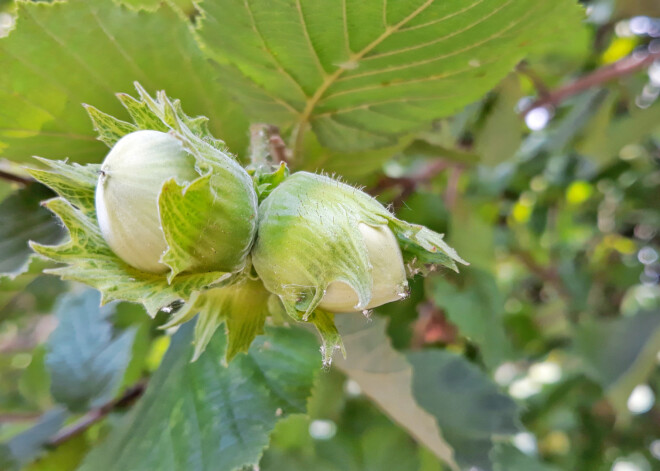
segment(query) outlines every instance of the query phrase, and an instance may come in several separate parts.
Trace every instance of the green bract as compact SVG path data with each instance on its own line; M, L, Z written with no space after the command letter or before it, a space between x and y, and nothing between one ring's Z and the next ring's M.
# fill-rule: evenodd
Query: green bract
M405 297L407 288L405 266L410 276L428 265L443 265L456 270L456 262L466 263L443 240L442 236L424 227L407 223L396 218L376 200L360 190L327 177L298 171L282 183L261 203L259 210L259 230L253 253L253 264L267 289L279 296L288 314L295 318L305 320L318 308L334 312L360 311Z

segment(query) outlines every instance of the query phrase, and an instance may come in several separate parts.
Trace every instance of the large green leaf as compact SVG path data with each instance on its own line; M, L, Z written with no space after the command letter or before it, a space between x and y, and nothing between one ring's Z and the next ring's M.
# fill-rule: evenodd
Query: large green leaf
M55 314L59 322L57 327L48 340L49 350L46 357L46 362L51 378L51 393L55 399L73 411L83 411L92 407L98 407L112 398L118 387L129 362L135 333L134 328L113 336L113 327L108 318L115 312L113 304L100 308L101 295L95 290L87 290L79 294L67 294L62 297L57 307Z
M433 350L411 353L405 356L393 349L385 333L385 321L378 318L368 323L360 316L346 314L336 317L336 322L349 355L348 360L336 359L337 366L359 384L365 394L369 397L387 414L402 426L421 443L425 445L452 468L476 466L489 467L489 454L494 436L503 436L517 431L517 408L512 399L498 391L494 383L481 371L461 356L444 351Z
M55 243L63 237L63 230L47 209L40 206L42 200L52 197L53 193L43 185L37 184L30 184L26 188L20 189L0 203L0 274L13 277L25 271L28 267L30 257L33 253L28 244L30 240L46 244Z
M393 349L385 333L385 320L376 317L369 323L363 316L356 314L344 314L336 316L335 321L349 355L347 359L335 358L335 365L351 379L357 382L364 393L390 417L404 428L418 441L430 449L436 456L444 461L452 469L458 469L454 456L454 449L444 438L444 430L440 432L435 418L419 406L413 396L412 387L413 370L404 355Z
M246 355L240 355L226 367L221 361L225 354L226 336L220 332L214 335L206 350L196 362L190 362L192 354L192 326L189 322L177 332L161 366L151 381L144 397L107 439L87 457L80 471L122 471L126 470L137 471L230 471L257 464L275 423L290 414L304 412L315 374L321 368L317 342L313 336L299 329L278 328L268 329L267 334L257 338Z
M198 32L204 51L219 63L222 81L235 92L254 118L294 129L296 156L301 153L305 129L311 125L323 145L342 150L358 150L394 144L397 136L420 129L434 119L452 114L493 88L525 54L539 44L558 41L564 28L579 28L581 10L573 0L418 0L411 1L351 0L290 0L279 2L263 0L206 0L201 4L203 20Z
M112 94L129 91L136 80L152 91L164 89L171 95L182 99L190 113L207 115L211 120L210 127L215 135L223 138L236 153L246 148L247 124L241 109L229 99L214 78L214 72L195 43L186 19L165 5L155 12L136 12L106 0L71 0L67 2L19 2L17 28L6 38L0 40L0 103L0 151L11 160L24 160L33 155L55 158L69 158L75 161L99 162L108 151L97 139L82 104L89 103L121 118L128 117Z

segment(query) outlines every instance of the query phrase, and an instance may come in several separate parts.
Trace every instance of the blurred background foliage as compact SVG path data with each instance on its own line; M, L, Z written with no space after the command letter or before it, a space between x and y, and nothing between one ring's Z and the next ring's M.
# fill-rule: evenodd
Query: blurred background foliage
M459 355L490 378L498 391L516 403L521 411L514 425L503 425L486 462L461 445L457 426L448 423L445 437L474 469L505 471L589 470L640 471L660 470L660 373L660 4L654 0L594 0L581 2L587 13L583 27L570 30L554 47L537 47L490 93L453 116L435 121L425 132L405 137L395 147L358 152L340 152L322 147L310 133L306 138L304 158L292 161L293 170L325 170L363 187L395 210L400 217L446 234L449 242L471 265L457 274L444 272L413 281L410 299L379 308L373 317L387 319L386 333L395 349L406 353L413 367L420 352ZM120 304L103 313L70 305L87 302L82 288L39 274L48 262L27 259L26 240L55 241L62 237L60 228L37 202L49 196L46 189L27 180L11 155L0 161L0 226L1 272L9 274L0 279L0 440L8 469L63 471L76 469L90 449L105 438L133 403L125 394L157 370L172 334L156 328L167 318L163 313L152 322L136 305ZM351 366L341 361L338 367L318 374L306 415L294 414L278 423L260 465L260 470L406 470L435 471L449 468L389 417L396 415L384 405L378 408L350 373ZM246 156L248 120L234 102L229 123L224 111L216 112L215 130L241 158ZM75 332L77 322L95 341L75 351L80 366L67 361L65 320ZM62 425L90 416L90 410L104 413L81 432L62 439ZM0 36L8 35L14 24L16 6L5 0L0 2ZM658 58L608 76L602 73L614 64L627 64L650 55ZM95 401L83 406L75 394L84 387L95 389L82 395ZM419 404L434 400L413 389ZM229 140L223 129L243 129ZM77 379L73 371L87 368L91 372ZM195 12L187 2L177 2L188 14ZM196 106L195 92L186 93L189 104ZM63 412L62 403L83 407ZM49 157L46 147L30 152ZM81 319L62 315L80 311ZM436 414L439 424L448 411Z

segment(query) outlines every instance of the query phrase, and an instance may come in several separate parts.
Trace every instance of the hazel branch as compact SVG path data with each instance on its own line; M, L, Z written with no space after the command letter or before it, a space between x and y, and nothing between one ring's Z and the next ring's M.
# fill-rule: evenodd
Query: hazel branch
M63 428L48 441L47 446L52 447L56 447L69 440L83 433L93 425L101 420L115 410L125 408L131 406L138 398L142 396L146 388L146 383L139 383L127 389L122 396L88 412L77 421L68 426Z
M29 184L33 183L33 180L25 177L20 176L1 170L0 171L0 179L12 182L21 184L25 186L29 185Z
M290 152L280 134L279 128L269 124L258 123L251 125L250 130L251 141L250 142L250 158L252 165L256 167L263 166L276 168L282 162L289 163L289 156Z
M570 83L545 93L541 93L538 99L521 111L520 115L523 117L532 110L544 106L555 106L572 96L594 87L599 86L605 83L630 74L651 65L655 60L660 60L660 50L658 51L639 53L634 53L612 64L597 69L591 73L581 77Z

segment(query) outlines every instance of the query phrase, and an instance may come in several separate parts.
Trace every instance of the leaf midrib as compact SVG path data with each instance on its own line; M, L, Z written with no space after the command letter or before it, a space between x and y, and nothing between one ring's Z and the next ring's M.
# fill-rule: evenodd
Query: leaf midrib
M326 92L347 69L342 68L338 68L332 74L328 75L312 97L307 100L306 105L294 130L295 141L294 148L294 157L298 157L302 149L305 132L305 126L309 120L317 104ZM372 50L392 35L397 32L400 28L423 12L429 6L435 1L433 0L425 0L427 1L399 22L392 26L388 26L384 32L360 51L352 54L349 58L347 62L356 62L360 60Z

